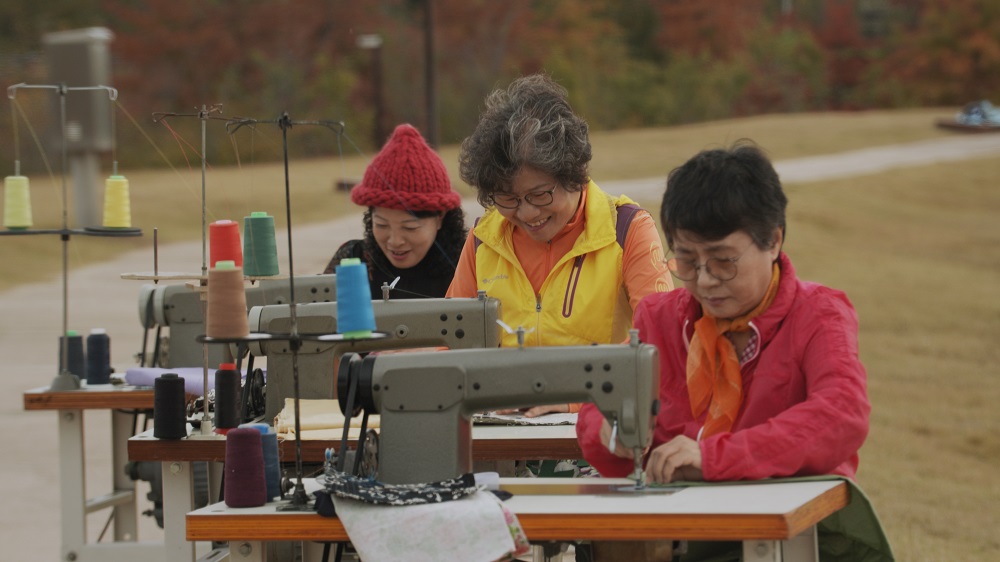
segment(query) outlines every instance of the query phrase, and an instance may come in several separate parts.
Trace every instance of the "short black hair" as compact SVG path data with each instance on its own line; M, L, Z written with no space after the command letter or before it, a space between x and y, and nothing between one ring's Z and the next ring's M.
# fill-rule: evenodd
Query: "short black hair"
M773 246L775 227L785 231L785 213L787 202L778 174L762 149L749 139L740 139L728 149L714 149L702 151L669 173L660 216L668 246L672 251L678 230L687 231L706 241L719 240L739 230L747 232L759 248L767 249Z

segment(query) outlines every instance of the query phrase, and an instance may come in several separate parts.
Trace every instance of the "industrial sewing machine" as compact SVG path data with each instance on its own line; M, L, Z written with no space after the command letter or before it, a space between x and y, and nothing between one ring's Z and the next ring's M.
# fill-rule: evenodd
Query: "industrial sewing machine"
M336 397L336 368L338 359L345 353L432 347L442 347L450 349L497 348L502 337L496 320L500 317L500 301L481 294L475 298L374 300L372 304L377 331L387 333L389 337L366 340L346 340L337 342L304 340L296 353L299 373L299 397L306 399L330 399ZM294 396L292 349L287 340L258 340L250 343L249 350L254 356L267 356L265 419L270 420L280 412L286 398ZM296 308L297 334L332 334L337 332L337 310L335 301L299 304ZM291 311L288 305L252 306L249 315L250 332L291 333Z
M206 345L197 342L196 337L205 334L204 311L204 294L184 284L158 285L146 284L141 287L138 301L139 319L145 331L156 328L156 336L151 361L142 365L169 368L201 366L205 364ZM277 279L258 279L256 284L245 289L247 306L286 305L290 302L290 278ZM334 301L336 294L336 280L333 274L295 276L296 301L303 303ZM133 480L141 479L150 482L151 490L148 498L154 505L153 513L159 526L163 527L162 500L161 462L130 462L125 469ZM207 463L197 462L192 465L196 507L208 502ZM207 348L209 368L214 370L220 363L227 361L226 347L210 344ZM166 340L165 350L160 351L160 328L169 328L169 336ZM146 344L144 339L142 352L145 357Z
M203 309L204 303L202 294L183 284L167 285L146 284L141 287L138 301L140 321L146 330L156 327L169 327L170 335L166 351L158 357L155 350L156 363L152 365L167 368L202 366L204 361L203 344L197 342L195 337L205 334ZM296 300L300 303L335 301L336 291L335 274L295 276ZM287 304L290 300L290 279L259 279L256 285L245 288L248 309L257 306ZM224 361L225 347L212 345L208 349L208 365L213 367ZM159 337L155 343L159 345Z
M511 348L417 352L362 357L350 352L339 361L338 400L348 419L362 410L380 415L378 480L394 484L441 481L472 471L472 415L480 411L574 402L593 402L608 420L619 443L636 451L637 476L641 467L642 451L650 442L658 409L659 366L656 347L639 343L635 331L630 344L580 346ZM346 402L353 384L358 401L353 405Z

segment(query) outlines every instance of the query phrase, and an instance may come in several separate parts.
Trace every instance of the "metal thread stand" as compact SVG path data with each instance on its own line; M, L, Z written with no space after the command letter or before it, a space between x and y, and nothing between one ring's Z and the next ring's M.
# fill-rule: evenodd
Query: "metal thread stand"
M10 235L58 234L62 241L62 326L60 352L60 368L49 387L51 391L62 391L75 390L81 387L80 378L69 371L68 352L68 245L72 234L96 236L137 236L142 234L138 229L96 230L79 229L73 230L69 229L66 172L68 165L68 143L66 135L66 95L72 91L88 91L101 90L107 92L111 103L118 99L117 89L106 86L68 87L64 84L54 85L32 85L21 83L8 87L7 92L9 100L14 100L18 89L40 89L55 90L59 96L59 105L61 149L61 169L62 229L5 231L1 234ZM20 175L19 148L16 148L15 175ZM112 109L112 132L114 129L114 113ZM117 159L113 169L117 174ZM19 145L15 138L15 146Z
M157 112L152 115L154 123L160 122L167 117L197 117L200 121L201 155L201 246L202 252L201 273L199 279L199 287L207 287L208 264L207 251L207 197L206 193L207 147L207 122L211 119L223 119L219 117L213 117L213 114L222 112L222 104L207 106L203 104L198 112L192 113ZM208 377L209 370L208 363L208 344L204 342L202 359L203 373L203 415L200 427L200 432L204 437L213 435L214 421L210 413L208 395L209 390ZM207 319L207 301L202 299L202 318Z
M285 111L277 120L260 120L248 118L240 118L227 121L227 129L231 135L244 126L255 130L256 125L263 123L277 124L282 131L286 222L289 268L289 293L290 329L288 334L251 333L245 338L213 338L209 336L200 336L197 340L206 343L239 343L265 339L288 341L292 355L293 389L295 409L295 460L296 480L287 502L277 507L277 511L313 511L303 481L300 406L300 394L298 353L303 341L332 341L344 338L339 334L299 334L297 319L297 303L295 291L294 260L292 228L288 147L288 130L295 125L315 125L322 126L334 131L339 135L343 134L344 124L339 121L293 121ZM388 334L374 332L372 338L384 337Z
M300 398L298 355L303 339L298 333L294 276L289 166L288 149L288 131L294 125L318 125L326 127L340 134L343 132L344 124L338 121L293 121L285 111L277 120L263 121L252 119L236 119L227 124L230 134L234 133L243 126L253 126L260 123L276 123L282 131L287 240L288 244L290 308L290 333L280 338L289 340L289 347L292 352L293 387L295 410L295 422L296 481L288 503L278 507L278 511L312 511L309 500L304 488L301 447Z
M113 475L113 492L96 498L86 498L86 471L83 423L85 408L58 408L59 431L61 508L61 550L65 560L133 560L140 557L151 562L165 559L162 545L137 542L137 527L134 483L119 469ZM72 91L102 90L107 92L112 103L117 99L118 91L108 86L70 87L63 85L30 85L22 83L7 87L8 99L14 100L19 89L54 89L59 95L60 114L62 199L62 229L32 229L0 231L0 235L37 235L58 234L62 241L62 340L60 348L60 367L47 392L79 391L81 387L80 378L68 370L68 246L71 235L114 237L142 235L140 230L130 228L108 229L69 229L66 176L68 155L66 132L66 95ZM114 510L115 529L113 542L87 544L86 519L88 513L107 508ZM121 468L127 459L125 441L131 433L131 423L128 415L114 408L111 412L112 464ZM20 156L18 142L15 133L15 175L20 175ZM105 405L96 405L91 409L107 409ZM115 156L113 170L117 175L117 160ZM112 133L115 111L111 109ZM112 134L112 153L115 146ZM16 127L16 114L13 120Z

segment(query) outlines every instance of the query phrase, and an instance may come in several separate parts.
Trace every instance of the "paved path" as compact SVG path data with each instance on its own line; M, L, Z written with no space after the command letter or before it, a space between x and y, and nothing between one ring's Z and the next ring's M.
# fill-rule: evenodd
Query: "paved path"
M4 509L0 511L0 536L4 545L0 560L59 560L59 504L56 417L50 412L23 412L22 391L48 385L55 375L58 356L57 338L62 323L61 276L49 281L0 292L0 355L8 365L3 375L9 390L0 396L0 426L7 432L3 442L7 457L0 468L0 496L4 498ZM112 363L120 372L135 364L133 357L142 345L142 332L138 315L138 294L142 282L121 280L122 273L152 271L152 256L145 250L126 253L114 260L72 270L70 275L69 328L85 334L93 327L105 327L112 339ZM983 134L953 137L779 162L775 164L784 182L793 183L874 173L893 168L1000 155L1000 135ZM330 255L341 242L361 233L360 214L325 223L296 227L293 237L297 273L310 274L322 271ZM94 496L110 490L110 449L107 430L109 415L103 412L87 413L86 431L89 473L88 494ZM170 244L159 249L160 271L199 271L201 262L201 242ZM661 196L665 178L600 183L611 193L625 193L639 201L657 201ZM163 536L150 517L140 518L140 539L147 540ZM89 517L89 536L96 537L105 523L106 512ZM473 200L464 204L471 219L483 212ZM278 234L279 256L287 253L287 237ZM139 484L140 498L148 491L148 484ZM0 243L17 243L15 238L5 238ZM286 259L281 271L288 271Z
M826 180L877 173L896 168L963 160L1000 154L1000 134L981 133L972 135L947 137L897 145L869 148L836 154L808 157L775 162L775 167L783 183L787 184ZM612 190L624 193L637 200L660 200L665 184L665 177L613 182Z

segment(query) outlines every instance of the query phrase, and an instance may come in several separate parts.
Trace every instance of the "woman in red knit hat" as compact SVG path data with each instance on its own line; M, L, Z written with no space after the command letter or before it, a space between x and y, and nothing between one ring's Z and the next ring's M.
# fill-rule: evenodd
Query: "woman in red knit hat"
M392 284L398 278L392 293L393 298L443 298L451 281L468 231L465 225L460 195L453 190L444 163L412 125L403 124L398 126L366 170L362 182L352 189L351 198L355 204L367 207L363 219L365 230L364 240L349 240L339 248L327 266L325 273L332 273L343 258L360 258L368 267L372 299L382 299L382 284Z

